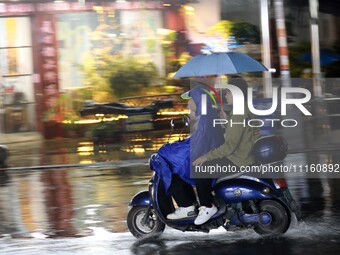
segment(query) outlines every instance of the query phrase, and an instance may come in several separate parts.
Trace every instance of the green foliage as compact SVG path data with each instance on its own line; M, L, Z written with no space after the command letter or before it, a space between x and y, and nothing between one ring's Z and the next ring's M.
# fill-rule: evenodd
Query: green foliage
M223 20L217 23L208 30L208 34L214 36L219 36L225 39L229 38L231 36L235 36L237 42L241 43L246 42L253 43L257 44L260 43L260 32L256 26L247 22L240 20L231 21L227 20Z
M80 119L79 113L78 115L79 109L75 109L73 104L78 99L76 99L69 94L67 93L60 93L54 105L49 108L45 112L43 116L43 120L44 122L53 121L60 122L64 121L68 121L69 123L73 123L76 121L80 120ZM82 103L85 100L79 99Z
M82 88L75 89L67 92L70 97L71 105L72 109L76 112L78 112L83 109L84 105L84 102L87 100L92 100L92 96L93 92L91 87L80 87Z
M84 74L84 84L93 87L93 92L100 96L92 98L96 101L103 102L113 101L116 98L134 95L138 94L141 89L150 85L156 80L158 79L158 72L154 64L148 61L134 57L131 56L127 57L120 55L112 55L108 53L99 55L97 58L88 59L82 67Z
M162 43L162 47L165 57L168 58L173 57L175 54L174 44L177 39L177 31L176 33L175 31L168 34L163 38Z
M170 74L175 72L191 58L191 57L188 52L183 52L177 48L181 47L185 48L185 47L188 42L183 34L175 31L166 35L162 40L162 47L166 62L166 74Z
M80 67L83 74L83 85L92 88L87 91L91 94L93 100L99 102L108 102L114 100L114 96L107 77L109 76L108 63L106 59L111 55L107 54L109 56L97 57L93 57L96 55L89 55L85 57L84 64Z
M232 22L232 26L230 30L232 34L232 35L236 37L236 41L241 43L246 42L257 44L261 43L260 42L260 32L256 26L247 22L241 20L237 20Z
M302 42L293 46L289 46L289 53L290 65L291 77L297 77L310 78L313 76L312 71L312 63L309 61L302 61L301 58L305 52L306 53L311 52L311 46L309 42ZM328 78L334 77L338 77L338 76L340 69L340 61L338 61L328 65L321 66L321 72L324 73L325 77ZM340 51L340 50L339 46L334 46L335 51L335 53L337 49L339 53ZM309 72L305 73L306 70L309 70Z
M136 95L144 88L150 85L159 78L157 69L153 63L146 61L141 60L134 57L125 58L123 57L116 57L111 59L111 62L108 62L108 75L107 77L111 88L114 93L117 97L122 97Z
M119 124L115 122L101 122L92 126L87 130L86 135L92 137L112 137L116 135L117 133L117 132L121 131L120 128Z
M307 68L311 68L311 63L301 61L301 57L305 52L309 52L311 49L310 43L306 42L301 43L289 46L288 48L290 64L290 73L292 78L297 78L302 76L303 72L303 70Z

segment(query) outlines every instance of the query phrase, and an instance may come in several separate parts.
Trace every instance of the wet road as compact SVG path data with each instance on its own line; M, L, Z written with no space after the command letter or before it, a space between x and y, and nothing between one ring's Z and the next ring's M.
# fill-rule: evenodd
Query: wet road
M142 164L131 164L125 167L88 167L49 169L31 171L14 170L8 171L0 170L0 240L1 254L83 254L172 254L275 254L340 254L340 198L339 179L287 179L293 196L301 203L304 217L304 221L299 224L295 222L284 236L277 238L261 238L251 230L239 232L227 232L223 229L212 230L209 234L201 233L189 233L168 229L158 238L139 240L135 239L127 230L126 224L127 206L129 200L136 192L146 189L150 172L147 167ZM295 155L295 160L301 159L302 155Z
M91 164L99 162L114 162L127 160L146 159L161 146L168 141L178 140L179 136L184 137L184 134L177 133L169 134L169 131L154 132L126 135L121 143L115 143L104 145L94 145L93 142L85 138L72 139L68 138L63 138L51 140L40 140L22 143L14 143L8 145L10 155L6 162L9 168L23 168L39 166L62 165L82 165Z
M286 176L292 194L302 207L304 219L301 223L294 222L286 234L278 238L262 238L250 230L239 232L227 232L223 229L212 230L209 234L181 232L167 228L160 237L142 240L137 240L127 231L126 218L128 210L128 202L135 193L146 189L151 172L146 165L147 157L168 140L168 136L163 134L151 136L130 137L122 144L98 147L86 141L76 140L62 140L16 144L11 147L11 155L8 160L9 170L0 169L0 246L1 254L29 255L38 254L76 254L86 255L99 254L131 255L138 254L164 254L168 255L197 254L276 254L280 255L301 254L340 254L340 179L308 179L303 176ZM320 163L339 163L340 151L330 150L289 154L285 163L303 164ZM179 139L175 134L171 140ZM53 164L54 168L46 167ZM44 166L39 169L34 166Z

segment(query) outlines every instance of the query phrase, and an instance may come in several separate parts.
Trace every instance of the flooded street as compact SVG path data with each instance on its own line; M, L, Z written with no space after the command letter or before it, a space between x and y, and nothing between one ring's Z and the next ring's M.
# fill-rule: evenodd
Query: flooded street
M0 255L311 255L340 255L340 1L302 0L295 1L273 0L232 0L0 0L0 198ZM208 182L207 178L226 178Z
M107 162L110 163L119 161L144 159L144 161L161 146L168 141L173 141L178 140L180 133L175 133L170 136L169 130L149 133L133 134L125 136L123 141L119 143L113 143L101 145L96 145L88 139L84 138L73 139L67 138L62 138L51 140L38 139L34 141L22 143L14 143L9 145L10 156L7 161L8 167L13 168L20 168L25 169L29 167L57 165L82 165ZM183 133L180 137L184 137Z
M138 240L128 231L126 221L129 201L135 193L147 189L148 182L152 173L147 166L148 157L169 139L167 135L160 134L152 137L133 137L121 144L97 147L86 141L61 139L51 142L15 144L10 148L12 154L8 161L9 169L0 169L0 240L1 254L45 255L50 254L77 254L86 255L95 254L144 255L161 254L171 255L194 254L274 254L339 254L340 248L340 179L310 179L303 176L287 176L287 182L294 197L301 206L304 220L298 224L295 220L286 234L275 238L262 238L252 230L236 232L226 232L222 227L209 233L200 233L182 232L167 228L161 236L142 240ZM339 151L335 150L321 151L297 152L287 156L285 163L303 164L332 162L339 163ZM178 139L178 135L173 135L172 140Z
M145 165L138 163L123 167L88 167L49 169L31 171L1 171L0 202L0 240L1 254L141 254L207 254L266 254L306 254L339 254L340 248L339 238L340 234L340 194L339 190L340 180L336 179L326 180L288 179L288 183L294 197L301 203L304 220L299 224L294 222L287 233L279 238L262 238L251 230L236 232L227 232L223 229L212 230L209 234L182 232L166 228L165 232L158 238L138 240L127 231L126 218L129 200L136 192L146 189L151 172Z
M91 227L108 229L112 232L126 232L125 218L129 199L137 192L146 187L150 171L146 171L145 167L137 166L130 168L90 168L51 169L39 171L3 173L0 195L1 234L12 234L25 237L28 233L39 231L49 237L78 236L91 234Z

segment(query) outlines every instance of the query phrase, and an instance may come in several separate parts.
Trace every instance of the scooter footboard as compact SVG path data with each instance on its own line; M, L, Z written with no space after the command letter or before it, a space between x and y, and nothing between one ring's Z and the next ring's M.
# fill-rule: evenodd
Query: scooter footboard
M150 195L149 191L141 191L134 196L129 203L129 206L147 206L149 205L151 200L150 199Z

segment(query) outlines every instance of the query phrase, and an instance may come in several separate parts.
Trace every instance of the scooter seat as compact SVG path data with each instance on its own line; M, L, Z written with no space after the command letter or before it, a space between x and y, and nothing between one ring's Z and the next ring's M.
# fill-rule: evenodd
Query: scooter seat
M217 179L216 183L219 183L223 181L237 178L243 175L243 173L241 172L239 173L237 173L223 177Z

